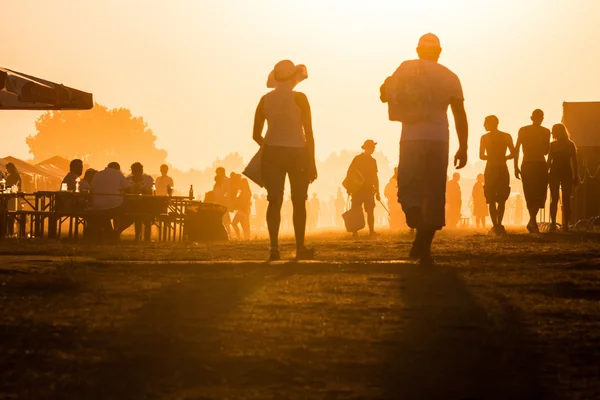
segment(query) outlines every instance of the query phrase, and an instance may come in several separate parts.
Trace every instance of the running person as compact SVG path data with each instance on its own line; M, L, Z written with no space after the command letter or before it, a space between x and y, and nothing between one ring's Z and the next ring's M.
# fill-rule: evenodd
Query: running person
M550 231L557 231L556 219L559 199L562 189L562 228L565 232L569 230L569 223L571 212L571 196L573 187L578 184L578 174L577 149L574 143L570 139L567 130L563 124L555 124L552 129L553 140L550 145L548 160L549 174L549 183L551 199L550 211L551 221Z
M484 192L493 226L491 231L497 235L502 235L507 234L502 223L505 211L505 205L510 193L510 175L506 162L514 157L514 147L512 138L510 134L498 130L499 121L496 116L492 115L485 118L484 125L487 133L482 136L480 144L480 159L487 161L484 176Z
M262 175L268 194L267 223L270 239L270 260L280 260L280 254L278 237L280 226L286 176L289 176L293 209L293 220L296 242L296 259L310 259L314 257L314 250L305 247L306 214L306 205L309 184L317 178L315 158L315 149L310 106L305 94L293 90L297 83L307 78L306 66L296 65L290 60L283 60L276 64L267 81L267 87L275 89L262 97L256 109L253 133L253 139L263 148L262 163ZM268 125L267 132L263 138L262 132L266 121Z

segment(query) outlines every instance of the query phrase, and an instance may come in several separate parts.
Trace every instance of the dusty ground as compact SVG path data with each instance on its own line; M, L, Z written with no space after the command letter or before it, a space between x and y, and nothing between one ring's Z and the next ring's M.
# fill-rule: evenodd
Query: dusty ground
M384 236L374 241L353 241L341 234L322 235L311 239L320 254L316 262L265 264L266 242L221 245L135 245L124 243L116 249L52 243L0 241L0 399L454 399L600 399L600 236L572 234L536 235L514 234L502 239L470 232L443 235L437 240L439 266L424 269L405 261L411 237ZM292 257L292 246L288 241L283 255Z

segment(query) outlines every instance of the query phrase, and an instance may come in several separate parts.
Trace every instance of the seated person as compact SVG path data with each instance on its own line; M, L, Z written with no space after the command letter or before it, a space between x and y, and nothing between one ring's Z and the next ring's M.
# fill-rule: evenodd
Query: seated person
M151 195L154 182L153 178L149 175L145 174L141 163L137 162L131 165L131 174L127 178L131 186L129 191L133 194L138 194ZM142 238L142 223L144 226L144 240L150 240L151 235L152 219L144 217L139 217L134 219L135 229L135 240L137 241ZM140 209L136 207L136 212L148 212L149 210Z
M169 168L166 164L162 164L160 168L161 175L156 180L156 195L161 196L171 196L174 185L173 179L167 175Z
M91 192L91 183L93 179L98 172L98 171L92 168L88 168L85 172L83 179L80 182L80 191L83 193L87 193Z
M122 231L121 226L124 225L124 210L123 206L124 202L124 193L129 190L130 184L120 170L120 165L116 162L111 162L104 170L97 172L91 183L92 198L91 209L99 213L97 231L101 238L104 234L110 240L117 239ZM114 228L110 221L114 219Z
M75 159L70 162L69 170L70 169L69 173L65 176L63 180L61 186L66 183L68 191L75 191L76 187L77 179L82 175L83 171L83 161L79 159Z
M83 161L79 159L75 159L70 162L69 173L64 178L61 184L61 191L64 184L66 186L66 190L70 192L75 192L77 188L77 182L83 172ZM58 193L56 196L56 211L74 211L80 208L79 206L84 204L81 199L76 199L68 193ZM49 220L50 237L52 237L59 221L56 217L51 217Z

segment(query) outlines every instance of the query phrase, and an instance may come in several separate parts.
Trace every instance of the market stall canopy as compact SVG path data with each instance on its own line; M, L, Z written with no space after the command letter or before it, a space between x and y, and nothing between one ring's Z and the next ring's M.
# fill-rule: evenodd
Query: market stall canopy
M26 161L17 158L15 157L10 156L0 159L0 163L5 167L7 163L13 163L19 172L20 174L24 174L32 176L40 176L51 179L62 179L62 178L48 173L48 172L31 164Z
M93 108L93 101L92 94L88 93L35 77L0 67L0 110L85 110Z
M569 132L571 138L578 147L596 147L600 146L600 102L565 102L563 105L563 123Z

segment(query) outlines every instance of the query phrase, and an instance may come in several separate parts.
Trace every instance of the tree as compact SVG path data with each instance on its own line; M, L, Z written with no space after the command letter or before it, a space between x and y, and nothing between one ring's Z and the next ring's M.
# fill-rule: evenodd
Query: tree
M35 162L39 162L57 155L69 159L80 158L87 164L97 169L103 169L110 161L118 161L124 168L131 163L138 161L142 163L147 171L157 171L160 165L165 162L167 152L161 149L157 149L155 143L156 137L142 117L133 117L129 109L124 108L112 109L96 104L92 110L86 111L50 111L41 115L36 122L36 134L25 139Z

